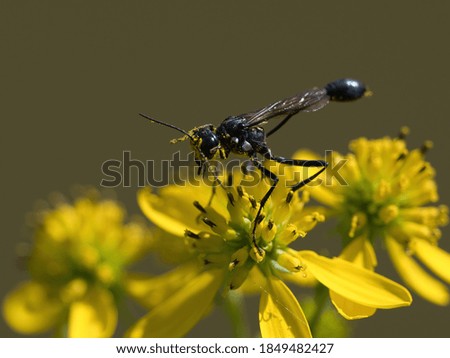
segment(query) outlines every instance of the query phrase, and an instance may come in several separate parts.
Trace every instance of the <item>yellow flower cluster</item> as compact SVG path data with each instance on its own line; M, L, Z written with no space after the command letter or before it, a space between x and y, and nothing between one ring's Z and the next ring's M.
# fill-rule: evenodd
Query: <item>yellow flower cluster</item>
M24 334L37 334L53 329L56 336L81 337L108 337L113 335L117 324L117 303L123 293L126 267L141 257L143 253L151 247L153 241L150 233L144 225L135 221L124 224L124 209L112 200L99 200L92 196L78 198L73 204L65 203L58 204L55 209L39 213L39 218L36 224L33 240L33 248L28 260L28 270L32 279L21 284L6 297L3 306L3 314L8 324L15 330Z
M258 222L256 230L256 241L261 251L257 253L252 242L252 225L259 207L258 201L269 188L269 184L263 181L254 186L244 187L241 182L254 182L235 174L225 190L218 190L210 205L211 187L207 185L179 187L170 185L154 195L149 188L138 192L138 202L145 215L161 229L185 242L187 251L192 259L173 271L166 274L165 279L137 279L130 284L129 291L150 308L149 313L139 320L128 332L129 337L177 337L185 335L210 309L216 296L226 296L229 292L243 286L260 292L259 321L262 337L311 337L310 328L299 303L283 280L298 284L305 284L313 279L320 282L342 298L341 304L345 306L357 305L372 310L410 305L411 298L407 290L390 280L338 258L330 259L309 251L298 251L288 247L292 242L307 235L324 217L317 212L305 209L308 195L297 196L284 186L278 186L262 210L264 218ZM161 296L155 301L156 290Z
M373 270L377 263L373 245L377 238L382 238L394 265L405 283L424 298L437 305L448 305L450 297L447 287L438 278L450 284L450 254L438 248L438 241L441 235L439 228L448 223L448 207L443 205L439 206L429 206L438 200L437 187L434 178L436 170L424 159L425 153L432 145L428 141L420 148L408 151L404 138L407 129L403 129L399 138L384 138L373 140L360 138L349 143L351 152L344 156L333 152L331 167L339 166L339 163L345 163L339 172L339 176L329 176L324 179L325 185L308 188L311 195L326 208L317 209L338 220L338 229L343 239L344 247L341 257ZM417 263L416 258L438 277L432 276ZM307 153L299 151L295 156L304 158Z
M430 143L417 150L407 150L403 134L398 138L358 139L350 143L351 153L344 156L334 152L329 168L339 168L338 172L328 169L314 184L295 192L290 189L294 176L297 183L308 176L288 167L266 161L281 179L262 209L260 202L272 185L268 179L256 180L243 173L225 173L214 193L208 181L167 186L155 192L150 188L139 190L137 199L141 210L154 225L151 230L136 220L125 222L125 211L117 202L84 195L71 203L59 203L55 208L41 212L33 233L33 245L27 261L30 280L22 283L4 298L3 314L10 327L23 334L37 334L52 330L56 336L77 337L111 337L118 326L119 303L126 295L137 300L147 312L127 328L126 337L183 337L218 304L231 301L238 294L259 293L259 327L261 337L312 337L310 325L297 298L291 290L292 286L316 286L323 297L329 296L337 311L348 320L370 317L379 309L389 309L411 305L412 299L409 291L401 285L374 272L377 263L374 245L376 238L382 238L396 268L408 286L433 303L441 305L449 304L450 296L445 283L450 283L450 255L438 247L440 228L448 222L448 207L430 205L438 200L434 169L423 157ZM299 250L317 225L329 217L336 218L344 249L339 257L329 258L309 250ZM150 252L156 253L174 267L159 276L130 272L129 266ZM317 159L314 154L303 151L295 155L302 159ZM416 260L428 268L433 275L421 268ZM322 205L313 207L310 197Z

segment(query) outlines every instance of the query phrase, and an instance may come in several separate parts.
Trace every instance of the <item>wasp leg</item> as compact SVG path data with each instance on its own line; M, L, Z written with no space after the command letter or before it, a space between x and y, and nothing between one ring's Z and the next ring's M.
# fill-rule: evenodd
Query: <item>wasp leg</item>
M264 255L261 249L257 244L256 239L256 228L261 219L261 213L267 201L276 187L279 181L278 176L265 167L261 161L255 157L251 157L251 162L262 172L263 176L267 177L272 181L272 185L261 200L253 225L252 232L252 243L260 255ZM295 166L310 167L320 167L321 169L316 173L304 180L303 180L290 188L294 192L311 182L327 168L328 164L327 162L320 160L306 160L288 159L281 157L273 156L269 150L264 155L265 158L276 161L282 164Z
M226 189L222 182L219 178L219 174L216 166L211 165L210 161L205 157L206 158L202 158L202 163L200 167L201 170L198 173L203 172L204 175L208 176L209 173L212 173L214 178L214 182L212 186L212 192L209 200L207 206L210 206L214 197L216 193L216 186L220 186L221 187L226 191Z
M202 172L204 163L201 161L197 159L196 158L195 162L198 167L197 171L197 175L200 176Z
M217 167L214 167L213 174L214 178L214 182L212 186L212 192L210 198L208 202L208 206L210 206L214 197L216 193L216 184L220 186L225 189L222 182L218 177Z
M294 166L309 167L322 167L319 171L311 176L301 181L295 185L290 188L294 192L298 190L306 185L312 181L324 171L328 167L328 163L326 161L318 160L305 160L289 159L282 157L273 156L269 151L265 155L266 158L277 162L282 164Z
M208 206L210 206L214 197L216 193L216 189L214 184L212 187L212 190L210 198L208 201L207 207Z
M328 162L321 160L312 160L290 159L286 158L272 155L271 150L267 148L265 152L261 153L266 159L275 161L281 164L304 167L317 167L322 168L318 172L307 178L307 179L303 180L290 188L294 191L298 190L309 183L313 180L319 175L328 167Z
M260 216L263 208L276 186L279 180L276 174L272 172L264 167L261 161L256 158L251 158L253 164L262 172L263 176L267 177L272 181L272 185L261 200L257 213L254 220L252 231L252 242L254 246L258 251L261 256L263 253L261 249L257 244L255 235L256 231L256 227L261 220Z
M291 188L292 191L294 192L300 189L312 181L323 172L327 168L328 164L326 163L319 171L311 176L304 180L303 180L292 187Z
M266 137L268 137L277 131L285 124L286 124L289 119L296 113L293 113L289 114L278 124L268 132L267 131Z
M321 160L310 160L290 159L286 158L277 156L273 156L270 152L268 152L264 154L264 158L275 161L279 163L293 166L312 167L325 167L325 169L328 165L329 164L325 161Z

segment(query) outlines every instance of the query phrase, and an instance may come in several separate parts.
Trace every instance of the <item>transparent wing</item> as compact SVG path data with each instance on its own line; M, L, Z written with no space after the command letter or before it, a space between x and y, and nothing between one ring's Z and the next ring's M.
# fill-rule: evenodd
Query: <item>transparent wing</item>
M239 115L239 117L242 117L246 119L246 127L250 127L266 123L271 118L282 115L293 115L299 112L309 112L319 110L329 103L330 99L325 89L314 88L304 92L285 99L280 100L260 109L260 110Z

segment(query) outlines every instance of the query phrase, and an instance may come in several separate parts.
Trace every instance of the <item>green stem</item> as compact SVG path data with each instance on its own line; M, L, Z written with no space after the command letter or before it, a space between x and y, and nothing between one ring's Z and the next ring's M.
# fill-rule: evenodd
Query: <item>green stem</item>
M63 321L57 325L55 330L53 332L53 337L56 338L68 338L68 331L67 322L65 321Z
M224 307L226 312L230 319L232 326L233 336L236 338L244 338L249 337L249 329L248 324L245 318L244 302L243 297L241 294L235 291L229 291L224 300Z
M328 289L323 285L319 283L316 288L315 292L314 301L316 308L313 313L309 320L310 328L313 335L316 330L323 312L327 306L328 300Z

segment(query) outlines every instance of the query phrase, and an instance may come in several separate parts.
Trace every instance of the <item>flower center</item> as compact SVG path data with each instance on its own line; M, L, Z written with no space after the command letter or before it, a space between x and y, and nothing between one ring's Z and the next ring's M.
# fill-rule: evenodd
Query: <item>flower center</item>
M340 230L343 237L350 239L365 234L372 242L376 236L382 236L386 230L390 230L404 224L410 218L405 214L409 209L427 202L437 201L436 187L432 179L434 175L433 170L428 163L424 161L424 153L431 147L430 143L425 143L422 148L408 151L405 146L403 141L384 139L372 142L362 139L353 142L351 147L355 154L348 157L352 165L351 185L342 190L343 200L341 208L345 209L340 218ZM421 210L419 221L425 221L427 214L426 210Z
M304 269L296 253L287 246L299 237L304 237L308 231L314 227L316 223L324 220L323 216L317 213L307 214L300 213L308 197L306 193L301 197L286 188L277 188L264 206L260 215L256 218L260 205L256 198L262 197L267 189L267 185L261 184L256 187L233 186L227 189L226 195L221 196L217 195L218 204L227 207L226 214L220 214L215 205L203 206L197 201L192 203L199 213L197 221L203 224L204 230L197 232L186 230L185 235L190 246L194 248L205 266L212 267L220 267L229 272L228 285L230 289L239 288L253 268L259 269L266 276L276 271L285 272L298 272Z

